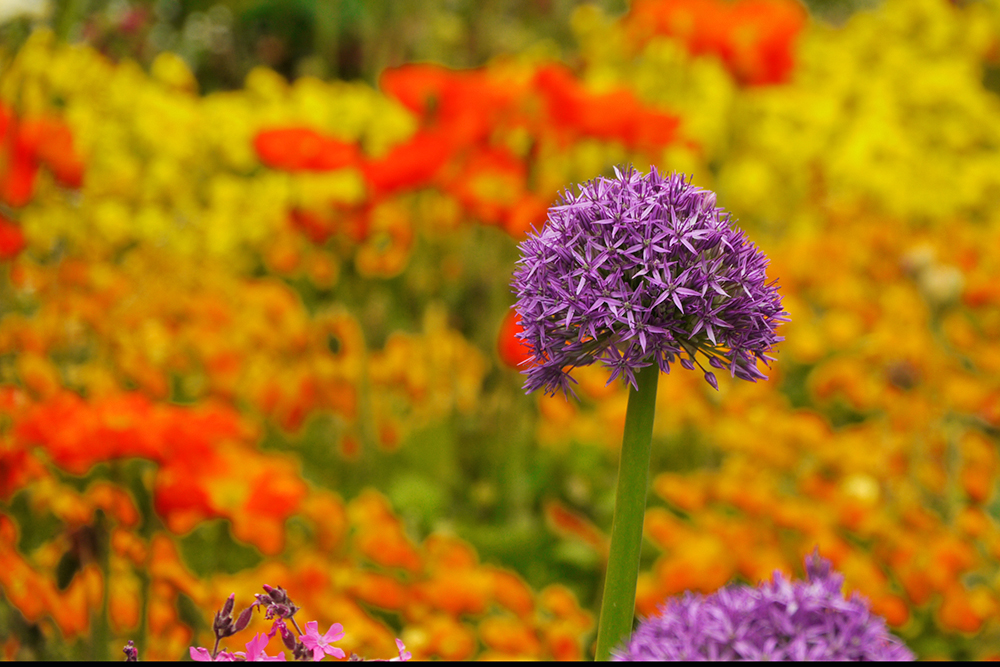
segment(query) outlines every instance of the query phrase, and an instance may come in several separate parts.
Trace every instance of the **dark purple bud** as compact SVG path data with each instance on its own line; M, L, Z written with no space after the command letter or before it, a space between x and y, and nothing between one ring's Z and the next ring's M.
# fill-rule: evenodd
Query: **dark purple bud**
M254 607L250 606L241 612L234 625L234 631L239 632L246 628L252 617Z
M216 613L216 614L213 624L213 630L217 638L221 639L230 636L234 633L231 617L223 617L221 611Z
M272 604L266 609L265 616L266 619L279 618L288 618L291 614L291 610L286 604Z
M125 662L138 662L138 652L137 648L132 640L129 640L126 645L123 649L123 653L125 654Z
M294 651L296 647L297 640L294 634L282 623L278 628L283 642L288 649Z
M232 593L226 600L220 613L222 617L226 618L230 618L235 606L235 593Z
M293 656L295 660L302 661L312 661L312 652L306 648L304 644L300 642L298 642L293 650Z
M262 586L270 598L274 603L281 604L288 604L289 600L286 591L281 587L272 587L266 584Z
M718 391L718 383L716 378L714 374L710 372L705 372L705 379L714 389Z

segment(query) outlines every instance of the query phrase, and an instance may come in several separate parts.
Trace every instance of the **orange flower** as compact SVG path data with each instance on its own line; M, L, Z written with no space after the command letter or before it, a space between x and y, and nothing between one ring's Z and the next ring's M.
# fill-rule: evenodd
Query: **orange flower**
M947 631L957 631L970 634L978 631L982 625L984 618L973 605L970 595L961 584L955 583L945 590L941 604L937 611L935 617L939 625Z
M374 562L385 567L400 567L415 572L421 568L422 562L420 556L412 542L404 532L400 520L392 514L387 500L375 490L366 490L349 504L348 513L352 523L359 528L354 540L354 544L362 554Z
M909 609L905 601L897 595L885 594L873 597L871 603L871 609L874 614L885 618L888 625L895 627L901 627L908 621L910 614Z
M483 570L493 579L493 595L496 601L519 616L524 617L531 613L534 607L534 603L532 591L518 575L508 571L486 566Z
M608 549L608 537L586 518L564 506L560 501L552 499L544 502L544 512L549 528L562 537L578 540L595 550L603 558L607 559Z
M680 121L677 116L645 108L630 90L622 88L604 94L594 94L586 90L566 67L557 65L546 65L537 71L534 81L534 85L545 101L548 119L560 135L570 139L574 134L608 140L618 140L632 148L662 148L672 142Z
M540 229L545 222L550 199L525 192L510 208L503 225L504 230L517 240L522 240L531 229Z
M458 71L431 64L409 64L383 71L379 80L380 88L419 116L423 126L444 132L454 146L472 146L484 142L495 128L504 122L506 117L514 111L514 106L522 94L522 86L506 77L500 79L487 69Z
M112 549L116 555L126 558L137 567L141 566L145 563L148 551L146 544L140 537L119 527L115 527L112 531L111 538Z
M141 620L141 594L140 589L133 577L127 581L119 577L114 579L110 587L109 600L109 613L112 626L117 633L127 632L138 628Z
M414 113L421 116L428 114L434 109L440 106L438 99L453 75L452 71L444 67L430 64L409 64L401 67L387 68L379 76L379 88L385 93L394 97L407 108Z
M794 66L793 52L795 39L805 24L807 16L803 7L790 0L738 0L732 3L721 0L636 0L624 22L633 42L641 46L657 35L671 36L683 41L692 55L713 54L719 57L737 81L746 85L768 85L786 82Z
M384 157L366 160L361 167L367 181L373 190L375 199L407 189L414 189L427 185L451 158L455 149L453 139L442 130L420 130L408 140L393 147Z
M315 526L316 544L319 549L324 552L331 552L338 547L346 536L348 519L346 510L342 501L330 491L316 490L306 496L300 506L300 514L310 519Z
M84 172L84 163L74 149L72 132L61 120L51 117L27 118L20 124L18 131L20 138L38 163L49 168L59 184L78 189L82 184Z
M78 188L82 183L84 168L83 162L74 149L71 131L61 120L49 116L23 119L18 119L11 110L0 106L0 141L4 142L4 154L0 159L0 200L14 207L22 207L31 200L39 167L43 165L51 170L57 182L68 187Z
M133 527L138 524L140 517L133 500L128 492L106 481L97 481L87 489L86 496L97 508L103 509L108 516L113 518L125 527Z
M553 584L548 586L539 593L538 600L539 608L549 613L559 621L563 622L576 631L576 637L590 630L594 624L593 614L582 609L574 594L565 586L560 584Z
M521 364L533 357L527 344L515 336L523 331L520 322L520 318L512 308L506 314L501 324L498 340L498 354L502 363L511 368L517 369L521 368Z
M434 608L442 610L455 617L465 614L476 615L483 613L488 603L492 581L480 572L471 568L452 569L447 567L434 574L429 580L417 583L413 588L414 598Z
M563 620L544 626L542 632L546 644L554 660L561 661L581 661L584 657L580 631L571 624Z
M16 492L31 482L47 475L43 464L32 454L25 449L4 439L0 439L0 500L6 502Z
M479 636L486 647L499 652L517 656L523 658L540 657L541 644L534 630L518 618L505 616L503 617L490 617L483 620L479 625Z
M405 606L408 597L407 592L403 585L390 576L371 572L360 572L353 580L347 590L351 594L363 602L385 609L400 610Z
M357 166L360 158L360 152L355 144L340 141L324 135L312 129L301 127L267 129L259 131L254 138L253 143L258 156L264 164L272 168L290 171L328 171Z
M0 215L0 261L4 261L14 259L26 247L27 243L20 226Z
M444 191L453 195L475 218L487 224L501 224L510 214L513 207L526 191L527 168L524 161L502 147L477 150L455 167L450 177L442 184Z

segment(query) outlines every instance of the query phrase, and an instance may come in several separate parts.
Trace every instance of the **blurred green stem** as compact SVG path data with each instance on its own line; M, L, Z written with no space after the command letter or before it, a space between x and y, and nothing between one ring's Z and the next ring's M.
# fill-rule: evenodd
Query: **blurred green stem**
M111 585L110 554L111 547L110 532L110 523L103 510L98 510L95 514L96 555L103 577L103 587L100 611L93 618L91 633L90 660L103 662L110 660L109 645L110 638L109 617L109 600Z
M73 37L72 33L75 27L82 23L85 14L87 10L87 4L85 0L68 0L65 2L57 4L56 13L57 18L55 22L54 31L58 39L63 42L68 41Z
M655 363L637 371L635 377L637 387L630 390L624 430L608 563L598 629L596 660L608 660L612 650L631 634L632 629L651 449L651 443L659 370Z

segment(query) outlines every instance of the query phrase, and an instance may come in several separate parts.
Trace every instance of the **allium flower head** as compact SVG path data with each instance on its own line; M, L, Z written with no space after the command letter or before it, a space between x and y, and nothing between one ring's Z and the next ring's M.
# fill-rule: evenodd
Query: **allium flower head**
M830 563L815 553L806 559L807 581L789 582L776 571L772 582L764 582L755 588L743 585L726 587L708 596L689 593L680 598L673 598L659 608L661 615L644 620L625 644L613 653L614 660L851 660L910 661L915 657L898 638L887 631L884 619L871 613L867 602L855 592L846 600L841 593L843 576L832 571Z
M517 295L516 307L524 330L520 336L535 354L526 367L525 391L569 392L569 369L600 361L613 370L609 382L621 376L635 388L634 370L655 363L666 373L674 361L693 371L699 353L715 368L727 368L733 376L752 381L766 377L755 367L758 359L767 365L771 346L783 339L775 334L776 325L787 320L776 283L766 277L767 257L739 230L731 227L729 214L717 207L714 193L698 188L677 174L662 177L654 168L645 176L630 167L623 171L616 168L614 178L599 177L564 193L560 202L549 209L547 224L520 244L521 255L512 285ZM705 371L705 379L717 389L715 374Z

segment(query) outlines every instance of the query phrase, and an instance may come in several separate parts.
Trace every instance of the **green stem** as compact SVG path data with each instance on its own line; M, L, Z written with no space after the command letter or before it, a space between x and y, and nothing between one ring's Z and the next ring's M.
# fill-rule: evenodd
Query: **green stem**
M637 387L630 390L623 437L609 555L597 637L596 660L608 660L612 650L631 634L632 628L646 498L653 423L659 370L655 363L637 371L635 376Z

